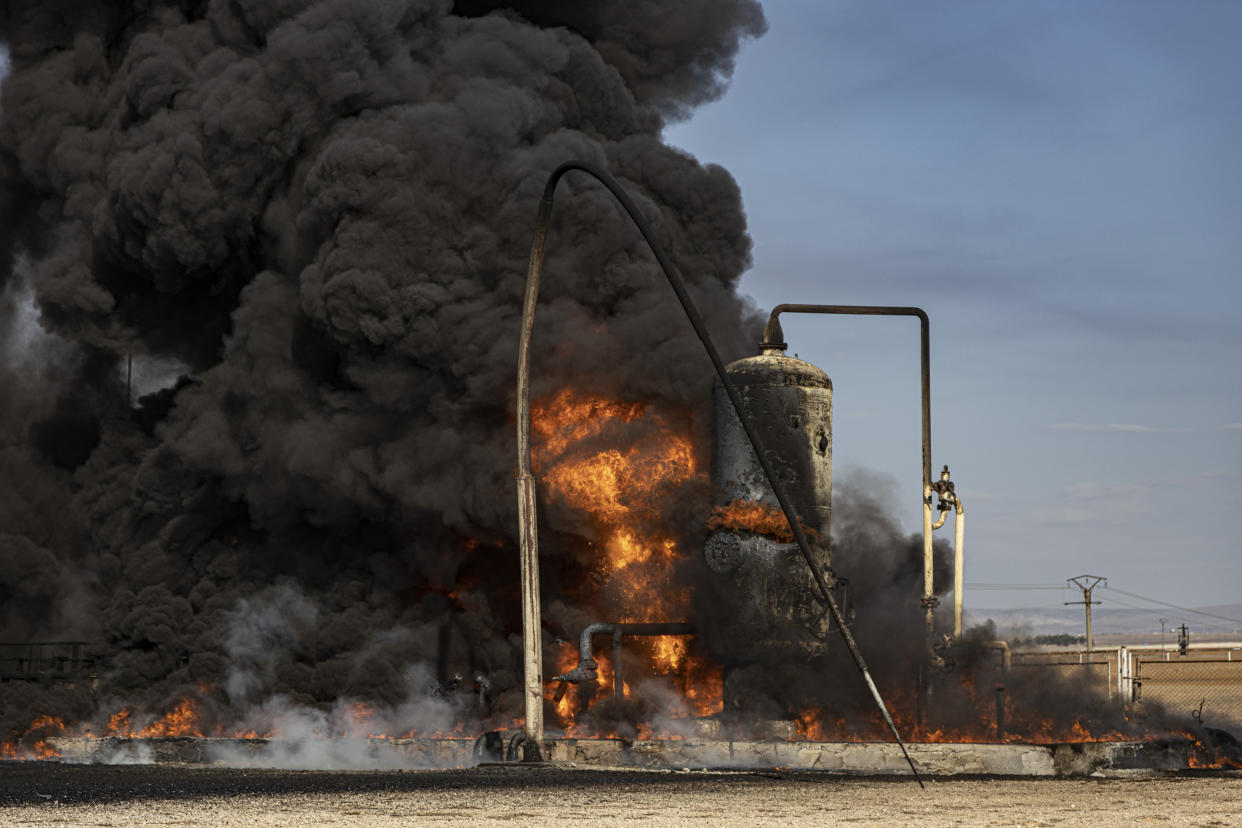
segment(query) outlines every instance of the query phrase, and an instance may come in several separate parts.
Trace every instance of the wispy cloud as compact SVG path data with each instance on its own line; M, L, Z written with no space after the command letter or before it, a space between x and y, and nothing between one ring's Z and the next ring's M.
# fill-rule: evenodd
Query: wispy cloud
M1142 433L1157 433L1170 430L1135 424L1088 424L1072 422L1053 423L1048 427L1053 430L1070 431L1113 432Z
M1118 518L1129 518L1149 512L1158 490L1156 483L1145 481L1124 482L1078 482L1065 485L1059 489L1057 500L1058 505L1053 511L1052 517L1057 520L1074 523L1094 523L1102 521L1110 522Z
M1242 431L1242 422L1237 423L1233 423L1227 424L1221 427L1221 430L1232 431Z

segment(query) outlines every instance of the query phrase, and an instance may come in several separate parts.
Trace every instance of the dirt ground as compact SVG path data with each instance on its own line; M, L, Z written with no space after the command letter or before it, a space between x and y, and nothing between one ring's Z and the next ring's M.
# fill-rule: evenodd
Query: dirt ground
M182 766L79 766L54 763L0 763L0 825L16 826L48 824L106 826L155 825L210 826L515 824L678 824L743 825L834 824L900 826L997 825L1043 826L1156 824L1163 825L1242 826L1242 775L1237 772L1120 779L1041 779L985 778L928 780L925 792L909 778L864 778L810 773L654 772L563 767L543 768L488 767L453 771L345 772L246 770Z

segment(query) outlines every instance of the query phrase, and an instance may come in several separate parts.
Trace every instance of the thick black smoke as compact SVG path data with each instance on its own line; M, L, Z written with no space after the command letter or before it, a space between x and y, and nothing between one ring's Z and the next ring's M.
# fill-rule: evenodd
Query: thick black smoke
M135 702L157 710L198 684L220 705L242 705L279 694L313 705L349 696L395 704L412 692L406 664L432 665L436 682L469 685L484 709L505 712L516 677L512 391L519 310L534 212L547 173L574 157L606 167L627 186L685 276L723 351L740 357L755 337L752 316L734 290L751 254L737 187L728 174L660 143L664 122L721 93L740 43L765 28L757 2L449 2L445 0L198 0L110 3L12 1L0 5L0 34L12 56L0 99L0 330L4 335L0 517L0 641L87 640L105 667L101 687L34 694L18 683L0 687L0 732L45 712L73 718ZM561 187L536 333L536 396L564 385L689 408L708 398L709 366L636 232L602 188L574 175ZM130 404L124 369L129 360L179 362L189 380ZM43 332L18 337L30 324L24 296L31 294Z

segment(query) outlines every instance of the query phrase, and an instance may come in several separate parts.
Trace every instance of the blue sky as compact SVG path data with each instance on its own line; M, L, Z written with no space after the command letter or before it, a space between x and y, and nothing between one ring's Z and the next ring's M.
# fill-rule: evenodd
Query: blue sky
M741 187L756 251L742 290L766 308L780 302L919 305L932 319L933 463L950 465L968 513L967 583L1058 583L1085 572L1107 576L1113 586L1186 606L1242 603L1242 279L1242 48L1242 3L1224 1L894 2L887 0L778 0L765 4L770 32L743 48L729 93L665 133L670 142L731 171ZM836 396L835 473L864 467L892 478L897 512L910 532L919 526L918 338L915 320L805 316L782 319L791 348L832 375ZM967 592L968 608L1061 604L1061 592Z

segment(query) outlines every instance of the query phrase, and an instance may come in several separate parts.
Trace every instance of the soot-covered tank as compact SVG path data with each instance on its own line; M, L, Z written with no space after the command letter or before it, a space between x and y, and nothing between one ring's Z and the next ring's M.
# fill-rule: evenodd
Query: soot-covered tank
M713 509L705 551L706 564L713 575L713 630L707 641L714 657L724 665L726 706L730 706L730 673L748 668L805 663L823 653L830 620L812 576L793 538L790 528L723 387L717 381L714 391L715 436L712 459ZM830 584L829 561L832 384L826 373L810 363L785 355L785 343L768 341L760 346L760 354L730 364L726 370L806 531L816 562Z

